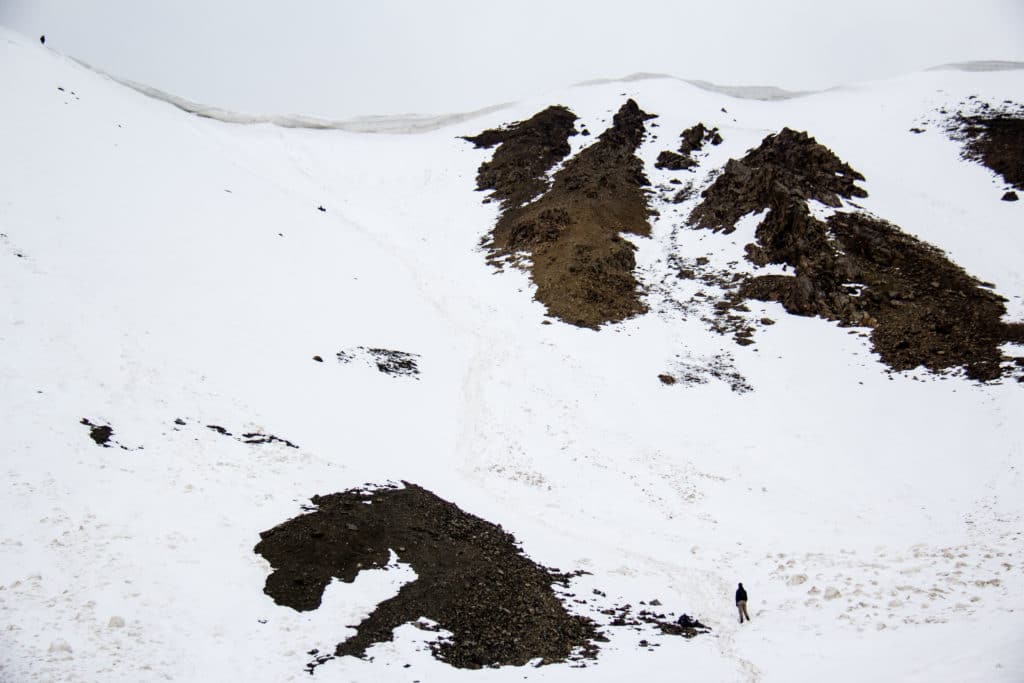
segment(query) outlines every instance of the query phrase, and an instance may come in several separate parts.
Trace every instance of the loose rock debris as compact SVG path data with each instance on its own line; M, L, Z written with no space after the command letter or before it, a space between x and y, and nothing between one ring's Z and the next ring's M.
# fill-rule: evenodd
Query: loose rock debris
M419 355L401 351L380 348L364 347L357 347L341 351L335 355L341 363L347 364L357 361L361 361L375 368L382 373L398 377L409 377L417 379L420 373L418 365Z
M261 445L266 444L279 443L288 447L298 449L298 445L288 440L272 434L265 434L260 431L245 433L235 438L232 433L222 426L214 424L209 424L207 428L220 434L226 436L231 437L240 442L248 444Z
M113 439L114 431L110 425L104 425L96 424L86 418L82 418L79 423L88 427L90 438L98 445L104 448L110 448L116 446L123 451L140 451L144 450L144 446L129 447Z
M680 357L673 363L671 373L662 374L658 376L662 384L691 386L707 384L711 378L727 383L733 392L741 394L753 391L753 387L749 383L735 368L734 360L730 354L722 353L713 356L701 358L688 358L684 359Z
M973 96L960 105L960 110L948 119L946 128L951 137L963 144L963 157L984 165L1001 176L1007 184L1018 190L1024 191L1024 106L1007 101L994 106Z
M767 138L741 160L730 160L711 186L702 193L703 200L689 216L695 227L730 233L741 216L769 209L756 230L756 243L746 245L746 258L755 265L784 264L794 269L794 275L739 276L730 298L719 306L721 314L728 316L748 299L780 302L791 314L820 317L872 329L871 341L881 360L895 370L907 370L922 366L935 373L962 368L970 378L982 381L995 380L1013 369L999 347L1006 342L1024 342L1024 324L1003 322L1005 299L991 291L992 285L974 279L934 247L903 233L898 227L862 212L836 212L823 222L812 216L807 203L812 199L838 209L842 204L840 198L865 197L866 192L854 184L864 177L807 134L786 129ZM749 332L736 334L749 340Z
M864 177L807 134L784 128L779 134L767 136L759 147L751 151L741 160L730 159L712 185L702 193L703 200L691 213L689 221L698 227L731 233L742 216L774 206L801 203L813 199L836 209L842 205L840 198L866 197L868 193L854 184L858 181L864 181Z
M719 145L724 141L717 128L707 129L702 122L682 132L681 137L681 144L677 152L667 150L660 153L655 164L655 168L670 170L682 170L691 169L699 163L692 155L693 152L699 151L703 148L704 144L709 142L713 145Z
M621 626L638 627L642 625L653 625L663 634L681 636L687 638L692 638L703 633L708 633L711 629L705 625L685 614L674 621L669 619L665 613L652 610L648 608L640 608L634 611L634 607L630 604L600 610L602 614L612 617L610 626ZM640 640L640 647L659 644L650 643L646 640ZM654 607L655 599L648 607Z
M348 655L362 658L372 644L391 641L393 629L407 623L431 632L448 631L451 637L439 637L429 645L435 658L461 668L573 661L580 665L598 654L598 644L607 640L592 619L569 613L562 600L589 604L568 591L569 582L583 572L566 574L540 565L527 558L511 534L420 487L405 482L405 487L367 488L314 497L308 512L261 533L254 551L267 559L273 569L263 590L277 603L301 611L317 609L325 588L335 578L351 583L361 570L386 568L393 553L416 572L417 578L400 589L397 595L381 603L356 628L356 634L338 644L333 654L311 651L310 671L334 658ZM708 629L692 621L682 625L646 608L633 615L631 605L600 610L601 614L614 616L610 626L655 626L662 634L692 637ZM594 595L607 597L595 588Z
M890 368L899 371L922 367L934 373L963 372L973 380L990 381L1020 370L1000 349L1007 342L1024 342L1024 324L1003 321L1006 300L949 260L941 251L908 235L898 227L862 211L838 211L824 220L811 215L809 201L838 209L868 194L859 184L865 177L807 134L785 128L739 159L731 159L705 190L689 218L693 227L731 233L740 217L767 210L756 231L756 242L746 245L746 259L757 266L782 265L793 268L793 275L754 276L739 272L712 271L673 253L680 277L697 279L724 292L707 321L716 332L731 335L739 346L753 344L757 321L746 316L748 299L779 302L792 314L823 317L845 325L868 327L873 348ZM497 147L491 160L481 165L476 182L503 205L499 219L485 244L495 265L510 263L529 269L537 288L536 299L546 305L549 315L575 325L596 328L646 311L635 275L634 247L623 234L648 235L647 179L635 151L645 135L645 121L651 118L630 99L615 115L612 126L547 179L546 173L569 154L568 138L575 133L575 114L563 107L550 107L524 122L466 138L481 147ZM959 113L954 130L965 142L965 155L990 165L1018 188L1024 177L1021 118L1005 107L998 111L981 103L972 114ZM692 155L708 143L722 142L717 130L698 124L682 132L679 152L665 152L656 165L668 169L687 169L698 163ZM683 185L672 201L684 201L695 192L692 183ZM740 381L733 389L747 389Z
M279 443L293 449L299 448L299 446L286 439L281 438L271 434L264 434L260 432L252 432L243 434L240 440L245 443L258 445L275 443Z
M650 235L649 210L643 188L649 184L635 152L645 133L645 121L654 117L642 111L633 100L628 100L613 117L613 124L595 142L564 163L548 184L544 174L570 150L567 140L574 130L575 115L563 107L549 108L529 120L506 129L489 130L469 139L479 146L499 145L490 162L483 163L478 171L477 184L502 202L502 214L485 244L490 251L492 264L512 263L528 269L537 288L535 298L546 306L550 315L570 324L595 329L606 323L622 320L645 311L635 274L635 247L621 234Z
M79 423L90 428L90 438L98 445L106 448L111 446L111 439L113 435L113 430L111 426L107 425L96 425L86 418L82 418Z

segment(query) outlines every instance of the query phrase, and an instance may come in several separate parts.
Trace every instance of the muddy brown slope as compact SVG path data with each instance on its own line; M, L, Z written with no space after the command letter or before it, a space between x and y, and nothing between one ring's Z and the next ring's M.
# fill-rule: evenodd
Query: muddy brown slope
M546 306L549 314L573 325L596 328L605 323L618 321L645 311L633 271L635 267L634 246L620 236L624 233L647 236L650 232L649 213L644 187L648 185L641 161L634 155L645 134L645 121L653 116L642 111L633 100L628 100L614 116L613 125L554 174L550 189L531 203L523 205L511 199L530 195L537 183L515 165L496 164L504 146L498 148L492 161L481 166L478 186L495 188L495 196L503 199L503 211L487 243L494 259L522 264L528 261L533 282L537 285L536 299ZM494 140L495 131L488 131L473 139Z
M567 660L576 651L591 657L597 651L592 641L600 637L590 619L569 615L551 587L565 578L525 558L512 535L411 483L405 487L370 491L354 490L312 498L317 509L263 532L254 551L264 556L273 568L264 590L278 603L303 612L319 607L325 587L335 578L351 583L361 570L385 567L393 550L401 562L410 564L418 577L381 604L356 627L358 633L337 645L335 656L363 656L371 644L391 641L393 628L426 617L453 634L431 645L436 657L454 666L466 668L505 665L522 665L538 657L545 663ZM328 657L316 658L322 664Z
M902 232L897 226L861 213L837 212L824 223L811 215L807 203L810 198L838 208L841 198L867 196L854 182L864 178L808 135L784 129L740 160L731 160L690 216L696 226L731 232L742 214L770 209L756 230L756 243L747 245L747 258L756 265L786 264L796 273L748 278L739 289L736 304L747 298L780 302L790 313L828 318L846 324L872 327L872 346L886 364L899 371L922 366L937 372L962 367L973 380L993 380L1010 371L999 345L1011 341L1024 341L1024 325L1003 323L1006 301L945 257L941 251Z

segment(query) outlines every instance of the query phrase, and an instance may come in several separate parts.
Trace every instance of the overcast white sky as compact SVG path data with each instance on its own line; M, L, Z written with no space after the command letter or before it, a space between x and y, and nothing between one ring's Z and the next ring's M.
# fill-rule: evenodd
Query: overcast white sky
M47 46L124 78L138 81L199 102L252 113L298 113L336 118L367 114L440 113L473 109L546 91L591 78L618 77L642 70L733 85L774 85L791 89L816 89L849 82L885 78L948 62L987 59L1024 61L1024 0L859 0L839 3L822 0L728 0L628 2L526 0L498 3L445 0L426 2L353 3L333 0L0 0L0 23L32 37L47 35Z

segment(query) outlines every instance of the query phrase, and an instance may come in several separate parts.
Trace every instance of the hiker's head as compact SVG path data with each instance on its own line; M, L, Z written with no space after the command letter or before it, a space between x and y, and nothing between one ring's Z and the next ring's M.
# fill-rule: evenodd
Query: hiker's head
M743 588L743 584L740 582L738 585L739 588Z

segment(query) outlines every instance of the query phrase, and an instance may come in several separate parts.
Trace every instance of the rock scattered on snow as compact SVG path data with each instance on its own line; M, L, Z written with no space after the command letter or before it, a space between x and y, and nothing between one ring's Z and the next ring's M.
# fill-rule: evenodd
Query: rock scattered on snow
M207 428L224 436L232 437L237 441L248 444L255 445L262 445L266 444L279 443L287 447L298 449L298 445L288 440L272 434L266 434L260 431L255 431L244 433L241 436L235 437L232 432L219 425L213 424L208 424Z
M79 423L90 428L90 438L98 445L105 447L110 447L110 443L113 433L112 427L108 425L96 425L86 418L82 418Z
M963 158L980 163L1002 176L1005 182L1020 190L1024 190L1024 106L1010 102L994 106L973 96L960 105L959 111L948 119L947 130L951 137L963 144Z
M678 152L665 150L660 153L655 164L656 168L668 170L685 170L693 168L699 163L691 154L701 150L705 143L709 142L713 145L720 145L724 141L716 128L707 129L702 122L682 132L681 137L681 142Z
M358 361L375 368L380 372L395 377L408 377L419 380L418 354L389 349L360 346L340 351L335 355L342 364L348 364Z

